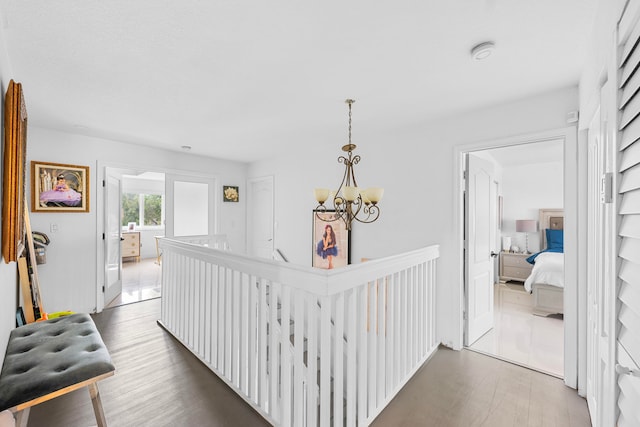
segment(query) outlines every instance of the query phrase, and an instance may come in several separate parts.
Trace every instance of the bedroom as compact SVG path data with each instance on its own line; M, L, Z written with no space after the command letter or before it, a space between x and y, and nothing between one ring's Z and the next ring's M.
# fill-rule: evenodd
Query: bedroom
M473 152L477 156L490 161L494 165L496 191L492 192L496 208L498 223L492 245L492 251L499 256L494 257L494 307L492 328L478 339L468 344L470 349L562 378L563 374L563 347L564 331L563 316L554 309L541 308L536 300L538 293L533 294L526 290L525 281L530 275L534 266L525 259L547 247L543 231L549 223L548 209L561 209L552 216L560 216L563 203L563 141L548 141ZM522 233L522 225L529 225L533 231ZM540 209L545 211L544 217L540 218Z

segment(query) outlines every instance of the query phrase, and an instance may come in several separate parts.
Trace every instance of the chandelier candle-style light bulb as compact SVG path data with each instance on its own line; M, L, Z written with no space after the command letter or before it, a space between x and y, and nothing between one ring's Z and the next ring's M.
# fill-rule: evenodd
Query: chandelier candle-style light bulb
M321 204L325 202L329 197L330 190L329 189L321 188L317 188L313 191L315 191L315 196L317 201Z
M379 187L373 187L366 190L367 196L371 202L371 203L376 204L381 200L384 193L384 189Z
M352 202L356 200L358 196L359 192L357 187L349 186L345 186L343 189L343 193L344 197L348 202Z
M371 204L371 202L368 197L367 195L367 191L365 190L361 191L360 190L360 195L363 202L367 205Z
M356 145L351 142L352 109L353 99L348 99L344 102L348 103L349 113L348 143L341 148L347 154L338 157L338 162L345 165L345 171L338 190L334 192L324 188L318 188L314 190L316 199L319 204L315 210L317 218L327 222L334 221L338 218L342 219L345 223L347 230L351 230L353 220L364 223L370 223L376 221L381 213L377 204L382 198L384 190L378 187L371 187L365 190L358 188L353 167L361 160L360 155L353 155ZM325 203L330 199L333 203L333 207L328 209ZM326 212L334 213L329 217L319 215Z

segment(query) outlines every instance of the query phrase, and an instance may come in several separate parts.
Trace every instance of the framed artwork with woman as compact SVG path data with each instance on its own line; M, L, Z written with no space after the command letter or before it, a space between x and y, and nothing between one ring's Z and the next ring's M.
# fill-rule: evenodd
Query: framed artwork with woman
M350 232L346 229L346 225L341 219L336 217L334 211L313 211L313 245L312 266L318 268L331 269L343 267L350 263Z
M89 212L89 167L45 162L31 161L32 173L32 212Z

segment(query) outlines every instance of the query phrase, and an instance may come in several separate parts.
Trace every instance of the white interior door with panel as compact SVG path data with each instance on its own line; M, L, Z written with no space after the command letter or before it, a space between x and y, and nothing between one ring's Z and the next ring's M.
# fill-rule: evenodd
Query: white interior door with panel
M494 327L494 259L497 254L493 249L494 245L497 221L496 207L492 195L495 184L494 170L493 163L468 153L466 166L465 213L465 228L466 232L465 241L466 264L465 275L466 299L466 322L465 345L469 346Z
M121 245L121 175L113 169L106 168L104 189L106 202L105 207L105 236L104 240L105 248L105 274L104 305L107 305L122 292L122 285L121 272L122 268Z
M591 418L595 426L611 425L613 421L615 387L613 358L615 353L615 324L613 303L615 296L615 272L616 266L615 253L616 239L615 235L616 219L613 200L612 175L615 159L611 125L607 119L607 108L598 108L591 122L588 137L588 177L589 185L588 200L587 269L587 378L586 395ZM601 87L601 106L606 107L611 87L608 82Z
M274 193L273 176L251 179L248 182L248 211L247 218L248 252L250 256L272 259L274 250Z
M599 165L600 117L600 108L598 108L590 124L588 135L588 173L587 244L587 343L587 371L586 394L591 420L599 420L599 397L600 393L598 369L598 349L599 343L598 320L600 309L600 302L598 289L599 285L598 274L600 269L598 264L599 244L598 228L600 221L599 178L601 174Z

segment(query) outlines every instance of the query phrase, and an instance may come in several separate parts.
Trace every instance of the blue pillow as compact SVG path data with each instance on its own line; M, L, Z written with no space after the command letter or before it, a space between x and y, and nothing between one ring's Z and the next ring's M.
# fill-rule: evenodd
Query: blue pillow
M563 250L563 230L546 229L547 249L556 249Z

